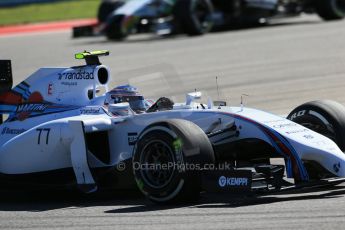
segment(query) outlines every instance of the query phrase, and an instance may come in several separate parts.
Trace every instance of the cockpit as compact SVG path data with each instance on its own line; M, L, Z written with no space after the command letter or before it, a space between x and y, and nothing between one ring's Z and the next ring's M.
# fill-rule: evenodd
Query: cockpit
M128 103L130 108L134 113L139 114L147 112L152 112L165 110L169 110L173 109L174 102L170 99L165 97L159 98L155 103L151 103L149 100L145 100L144 96L139 93L136 87L126 84L128 85L123 85L115 87L115 88L108 92L106 94L105 104L110 108L116 109L118 106L121 111L120 107L125 107L123 103Z

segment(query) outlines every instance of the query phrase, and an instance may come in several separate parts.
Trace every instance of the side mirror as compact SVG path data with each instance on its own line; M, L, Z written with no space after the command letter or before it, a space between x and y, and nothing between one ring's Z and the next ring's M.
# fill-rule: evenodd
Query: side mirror
M227 105L226 101L215 101L213 102L214 106L226 106Z
M188 93L186 96L186 105L191 105L191 104L193 101L201 98L202 94L201 92L190 92L192 93Z

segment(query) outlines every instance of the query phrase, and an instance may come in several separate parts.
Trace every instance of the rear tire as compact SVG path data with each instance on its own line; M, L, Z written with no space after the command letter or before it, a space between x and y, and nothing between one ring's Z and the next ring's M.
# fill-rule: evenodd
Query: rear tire
M310 129L327 137L334 141L342 151L345 151L345 107L337 102L328 100L320 100L316 101L308 102L297 107L289 114L287 118Z
M332 20L339 20L344 18L345 16L345 0L315 0L315 9L319 16L325 20L327 21Z
M134 174L138 187L147 198L153 202L165 204L168 203L193 202L198 199L201 189L201 169L204 164L214 163L215 159L212 146L208 138L201 128L189 121L177 119L172 119L152 124L147 127L140 136L134 150L133 163ZM160 166L154 169L147 167L141 167L146 165ZM193 171L192 167L200 166ZM169 166L165 170L163 165Z
M174 16L178 25L182 32L187 34L191 36L201 35L210 31L213 25L212 18L213 11L214 11L212 3L210 0L178 0L175 5L174 12Z

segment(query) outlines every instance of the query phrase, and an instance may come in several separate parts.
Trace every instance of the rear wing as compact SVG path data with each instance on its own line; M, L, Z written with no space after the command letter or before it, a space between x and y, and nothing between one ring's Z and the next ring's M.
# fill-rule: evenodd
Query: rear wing
M11 61L9 60L0 60L0 95L11 90L12 89L13 81L12 72ZM3 116L4 115L0 114L0 124L4 123L3 122ZM1 100L0 103L1 105Z
M107 50L101 50L99 51L92 51L90 52L86 51L79 53L75 54L75 59L81 60L79 59L85 59L87 65L101 65L101 64L98 57L101 56L107 56L111 53Z

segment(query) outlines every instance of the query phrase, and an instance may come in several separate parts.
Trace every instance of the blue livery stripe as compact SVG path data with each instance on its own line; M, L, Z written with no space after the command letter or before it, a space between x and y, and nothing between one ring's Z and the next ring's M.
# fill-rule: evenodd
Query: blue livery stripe
M284 137L273 129L272 129L261 124L251 119L227 112L218 112L221 114L233 117L243 121L249 122L255 125L263 131L263 132L269 139L272 143L273 147L283 156L286 161L286 166L289 177L292 177L293 173L293 163L291 159L291 157L295 160L299 175L301 180L306 181L310 180L307 171L304 166L302 161L293 147ZM279 140L283 145L283 146L289 150L288 154L292 154L290 156L283 152L283 151L268 133L269 133Z

